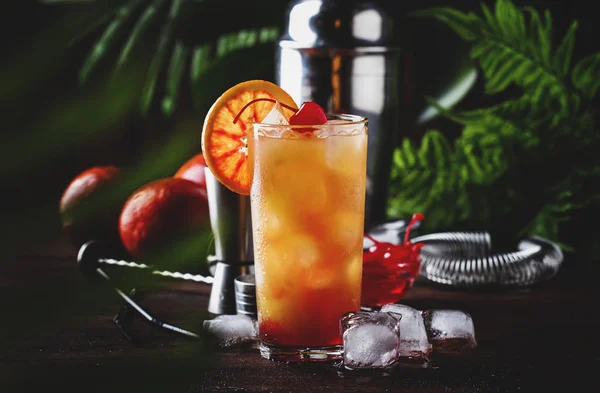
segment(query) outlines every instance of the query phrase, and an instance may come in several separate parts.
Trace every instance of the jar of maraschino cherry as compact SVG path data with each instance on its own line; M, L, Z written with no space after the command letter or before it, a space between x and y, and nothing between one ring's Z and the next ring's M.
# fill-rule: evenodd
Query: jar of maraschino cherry
M412 218L407 227L403 243L398 245L378 241L369 235L364 236L374 243L363 253L363 269L361 299L361 306L369 308L375 308L391 303L395 303L405 296L407 292L412 286L420 271L420 253L423 243L412 243L410 239L410 231L415 223L424 219L424 214L416 213Z

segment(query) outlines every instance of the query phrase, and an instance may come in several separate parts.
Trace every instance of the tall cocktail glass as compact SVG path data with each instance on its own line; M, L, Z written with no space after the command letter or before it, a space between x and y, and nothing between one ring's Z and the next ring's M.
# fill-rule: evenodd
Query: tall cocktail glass
M340 319L345 313L360 310L365 197L367 145L367 118L351 115L330 115L327 124L310 126L255 124L249 141L250 172L252 177L251 203L260 344L261 355L269 359L291 361L319 361L341 359L342 341L339 324Z

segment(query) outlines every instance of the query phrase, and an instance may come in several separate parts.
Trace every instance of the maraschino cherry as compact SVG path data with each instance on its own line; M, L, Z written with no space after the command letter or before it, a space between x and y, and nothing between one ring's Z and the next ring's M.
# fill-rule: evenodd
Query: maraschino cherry
M325 124L327 121L327 117L324 111L321 106L316 103L311 101L308 101L303 103L295 114L290 117L290 125L316 125Z

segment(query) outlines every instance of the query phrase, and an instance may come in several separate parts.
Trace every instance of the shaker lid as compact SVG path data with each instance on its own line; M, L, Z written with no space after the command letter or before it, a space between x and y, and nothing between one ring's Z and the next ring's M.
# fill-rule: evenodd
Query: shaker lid
M395 10L391 1L331 0L298 0L292 2L288 8L287 17L281 44L294 47L313 48L325 47L336 48L377 47L394 47L399 46L399 30L402 24L399 15Z

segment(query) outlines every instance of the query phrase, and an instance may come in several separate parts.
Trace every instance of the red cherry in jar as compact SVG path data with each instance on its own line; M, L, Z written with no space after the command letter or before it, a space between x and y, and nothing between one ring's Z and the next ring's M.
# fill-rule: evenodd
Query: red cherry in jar
M398 245L385 242L379 242L368 235L364 235L375 244L363 253L363 273L361 301L363 307L379 307L389 303L394 303L400 300L412 286L420 270L420 250L423 244L419 243L415 244L410 241L410 230L416 222L425 219L421 213L414 215L406 230L404 242Z

